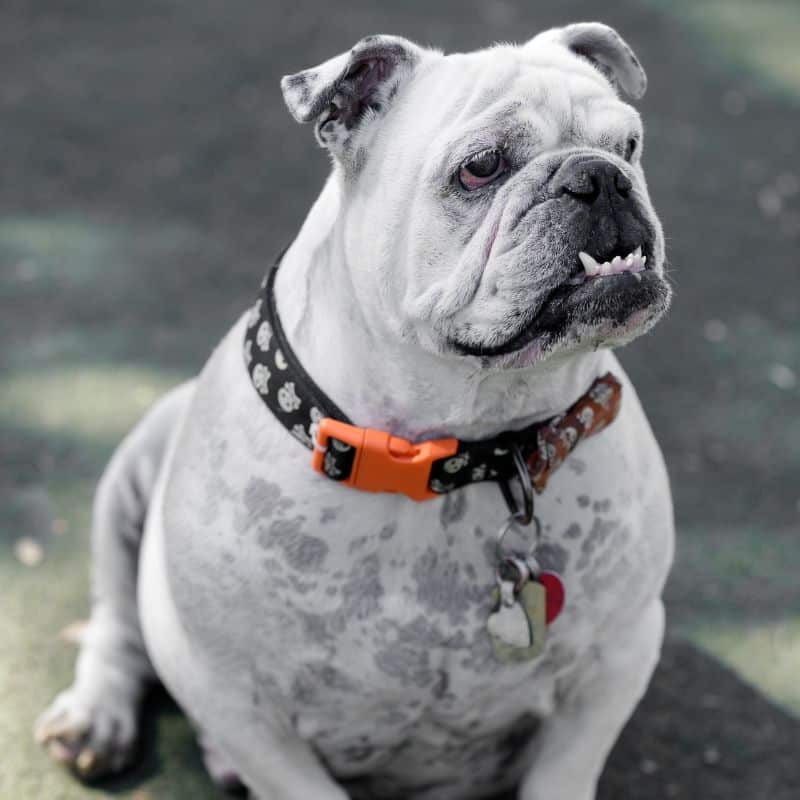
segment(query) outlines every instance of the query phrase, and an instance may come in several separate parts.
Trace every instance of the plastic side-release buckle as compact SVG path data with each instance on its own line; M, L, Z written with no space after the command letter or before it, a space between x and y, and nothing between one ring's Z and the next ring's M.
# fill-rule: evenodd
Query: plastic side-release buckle
M432 466L435 461L454 455L458 447L458 440L454 438L438 439L414 443L380 430L357 427L329 418L323 418L318 425L315 447L312 458L312 465L315 470L324 474L324 461L330 439L336 439L351 446L356 450L350 473L341 483L363 491L401 493L416 501L421 501L442 496L431 491L428 485Z

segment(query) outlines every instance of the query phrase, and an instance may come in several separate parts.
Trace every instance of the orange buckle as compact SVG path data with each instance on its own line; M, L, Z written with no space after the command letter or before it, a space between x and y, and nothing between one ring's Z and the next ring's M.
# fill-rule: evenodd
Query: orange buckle
M452 438L431 440L415 443L379 430L357 427L329 418L324 418L319 422L312 462L313 469L324 474L323 464L330 438L342 441L356 449L350 475L340 483L365 491L401 493L416 501L421 501L441 496L431 491L428 486L433 461L455 455L459 440Z

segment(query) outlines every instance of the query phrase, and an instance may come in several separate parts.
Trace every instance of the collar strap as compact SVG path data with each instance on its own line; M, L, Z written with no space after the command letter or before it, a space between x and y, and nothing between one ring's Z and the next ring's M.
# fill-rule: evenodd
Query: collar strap
M507 431L487 440L465 441L449 438L412 442L383 431L355 426L313 381L292 352L278 318L273 289L280 257L265 279L258 298L249 315L244 345L245 363L256 391L275 417L302 444L313 451L312 466L317 471L348 486L366 491L401 493L417 501L433 498L470 484L486 481L506 482L519 476L514 454L517 449L524 460L532 487L541 494L552 474L581 440L601 431L616 418L621 400L622 385L610 372L596 379L587 392L564 413L517 431Z

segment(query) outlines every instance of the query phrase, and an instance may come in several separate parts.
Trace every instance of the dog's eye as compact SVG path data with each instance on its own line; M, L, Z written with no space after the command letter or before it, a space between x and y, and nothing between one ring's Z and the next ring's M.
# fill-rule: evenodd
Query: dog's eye
M492 182L504 172L507 165L500 151L495 149L487 149L469 157L459 168L458 177L461 186L468 191L480 188Z
M625 160L630 162L632 158L638 147L638 140L632 137L627 141L625 153Z

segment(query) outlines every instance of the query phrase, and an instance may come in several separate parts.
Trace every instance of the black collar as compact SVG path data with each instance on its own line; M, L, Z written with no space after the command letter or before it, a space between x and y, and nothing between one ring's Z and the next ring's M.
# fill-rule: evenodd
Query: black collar
M498 481L514 511L507 482L519 477L527 505L532 505L532 489L542 492L550 475L582 439L600 431L616 417L621 397L621 385L611 373L598 378L581 398L563 414L517 431L507 431L489 439L474 441L443 439L415 444L382 431L357 427L308 375L290 347L278 318L273 289L281 256L265 278L256 303L249 315L244 344L245 362L256 391L275 417L301 444L313 451L312 466L329 478L361 490L399 492L420 501L446 493L472 483Z

